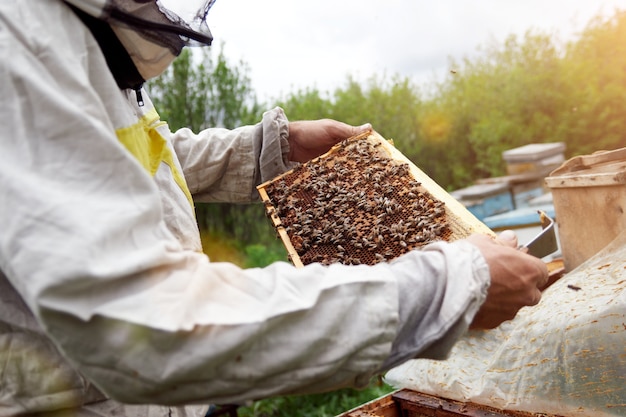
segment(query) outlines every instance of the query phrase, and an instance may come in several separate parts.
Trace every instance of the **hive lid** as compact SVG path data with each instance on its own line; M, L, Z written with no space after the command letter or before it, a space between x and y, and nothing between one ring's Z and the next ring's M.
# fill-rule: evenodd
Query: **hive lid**
M450 194L457 199L466 200L480 199L509 192L510 190L509 184L505 182L495 182L491 183L487 183L475 184L468 187L456 190Z
M553 188L588 187L600 186L621 185L626 184L626 147L609 151L599 151L589 155L577 156L568 160L550 174L545 180L548 187Z
M565 144L562 142L556 142L554 143L536 143L530 144L509 150L503 152L502 156L505 161L509 163L526 162L530 162L537 161L563 153L565 150Z

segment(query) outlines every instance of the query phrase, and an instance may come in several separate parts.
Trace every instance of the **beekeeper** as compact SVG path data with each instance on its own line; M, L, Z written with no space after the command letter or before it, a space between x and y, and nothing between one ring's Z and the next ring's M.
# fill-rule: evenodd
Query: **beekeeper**
M209 44L212 38L204 21L211 2L149 0L1 0L0 5L0 114L2 123L0 167L0 415L143 416L204 415L209 403L230 403L282 394L305 393L367 384L371 376L413 357L443 358L467 326L492 327L514 316L522 306L537 304L547 273L542 262L514 249L515 241L478 236L452 244L438 243L377 266L310 265L299 270L281 261L263 269L241 269L229 263L213 263L202 253L192 200L246 202L256 199L255 186L290 168L294 161L305 161L362 129L331 120L290 122L279 108L266 112L259 124L231 130L211 129L195 134L186 129L172 133L158 115L142 87L144 81L161 73L186 44Z

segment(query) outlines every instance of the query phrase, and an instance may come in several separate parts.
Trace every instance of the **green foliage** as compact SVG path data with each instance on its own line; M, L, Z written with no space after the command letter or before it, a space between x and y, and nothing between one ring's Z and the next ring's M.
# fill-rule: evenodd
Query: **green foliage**
M281 107L287 111L291 120L315 120L330 117L328 112L332 105L329 99L323 97L317 89L303 89L291 94L277 102L276 105Z
M449 166L456 165L451 176L435 169L435 179L441 183L458 187L479 178L501 175L504 167L501 157L502 151L530 143L554 141L553 124L561 105L559 74L560 58L557 48L546 35L527 33L522 41L511 35L503 45L492 44L477 58L471 61L466 59L462 65L452 64L458 70L439 86L436 97L427 105L421 124L426 142L445 145L445 153L437 153L437 159L428 158ZM431 127L433 117L445 119L446 129L435 129Z
M277 397L256 402L250 406L241 408L237 411L240 417L332 417L387 394L394 390L390 386L373 381L368 388L363 390L344 389L328 393L310 395Z
M271 244L253 244L246 246L245 250L246 258L246 262L244 266L247 268L259 267L263 267L277 261L287 261L287 254L282 244L278 240Z
M167 121L173 130L186 127L196 132L211 127L235 128L241 125L256 123L260 120L262 112L250 83L247 64L240 62L236 66L229 63L224 55L223 45L215 58L208 49L193 50L186 48L167 70L159 77L149 82L149 88L153 101L163 120Z
M264 207L260 204L238 204L216 203L196 203L197 220L201 230L206 230L213 233L219 234L223 234L236 241L241 242L243 248L246 244L255 243L267 245L271 245L276 240L274 231L269 219L266 217Z
M206 253L210 255L211 261L216 262L227 262L242 266L245 264L246 260L240 248L241 244L230 237L218 234L214 232L210 232L205 229L200 231L201 242Z
M602 149L610 149L626 145L626 119L624 115L626 111L626 45L623 40L626 39L626 12L617 12L608 20L596 18L588 26L578 42L569 45L563 61L561 77L569 93L568 100L558 127L560 137L567 141L568 147L578 153L589 153Z

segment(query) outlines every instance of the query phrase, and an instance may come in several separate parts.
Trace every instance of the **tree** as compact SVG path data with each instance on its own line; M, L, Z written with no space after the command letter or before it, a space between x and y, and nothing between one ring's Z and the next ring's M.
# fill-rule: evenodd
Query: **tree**
M626 12L617 12L608 19L595 18L582 33L578 41L569 45L563 61L562 76L570 92L568 106L558 127L560 136L567 142L570 152L574 154L586 154L602 149L613 149L626 146L626 70L626 46L623 41L626 37Z
M567 90L563 88L560 69L561 53L551 36L529 32L521 39L511 35L502 45L491 43L482 54L473 60L465 59L462 64L451 63L457 72L451 75L439 86L438 93L432 104L442 113L446 114L449 126L447 139L442 138L439 142L447 142L451 158L448 163L464 166L463 170L448 179L456 186L462 186L475 179L503 174L504 166L501 155L503 151L530 143L555 141L556 125L565 106Z
M193 50L185 48L171 66L159 77L149 83L155 106L159 109L162 119L167 121L172 129L186 127L196 131L210 127L234 128L238 126L258 122L261 111L247 74L250 68L242 61L236 66L232 66L225 57L222 46L215 59L207 49Z

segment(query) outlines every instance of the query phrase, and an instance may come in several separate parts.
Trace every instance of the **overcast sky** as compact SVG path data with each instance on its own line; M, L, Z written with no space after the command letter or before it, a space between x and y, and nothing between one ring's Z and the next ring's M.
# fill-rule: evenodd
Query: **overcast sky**
M406 0L319 0L313 1L291 0L218 0L209 14L208 21L217 45L224 41L226 55L233 65L241 59L249 65L253 87L262 101L308 87L315 87L324 92L332 92L334 88L344 86L348 74L361 82L371 77L397 74L410 77L418 84L426 84L435 79L441 80L449 69L449 57L458 62L494 40L500 44L509 34L521 35L530 29L553 34L563 41L571 40L597 15L610 16L617 10L626 11L626 0L442 0L438 1Z

